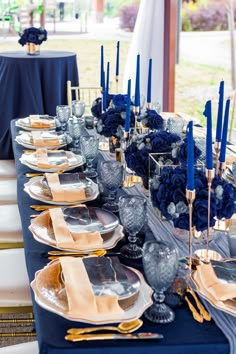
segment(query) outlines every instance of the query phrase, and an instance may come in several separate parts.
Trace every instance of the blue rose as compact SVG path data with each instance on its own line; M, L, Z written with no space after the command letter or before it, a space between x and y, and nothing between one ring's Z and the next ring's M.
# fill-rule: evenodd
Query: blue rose
M188 148L187 138L185 138L180 146L178 150L177 155L178 158L181 163L185 163L187 162ZM201 154L201 150L195 145L195 141L194 143L194 159L195 163L199 158Z
M189 214L185 213L181 213L179 217L174 219L173 222L175 227L180 229L189 230Z
M116 94L118 95L114 95L112 99L112 103L113 103L115 107L125 106L127 104L127 100L128 96L125 94Z
M163 119L155 110L147 109L144 115L144 116L141 117L141 121L144 126L149 128L151 129L155 129L159 130L163 128L164 119L163 121Z
M193 225L195 225L197 230L199 231L203 231L207 229L208 227L208 192L206 189L199 192L198 195L193 204ZM212 192L211 195L211 200L210 221L210 225L212 228L215 224L215 220L214 217L216 214L216 209L215 198Z

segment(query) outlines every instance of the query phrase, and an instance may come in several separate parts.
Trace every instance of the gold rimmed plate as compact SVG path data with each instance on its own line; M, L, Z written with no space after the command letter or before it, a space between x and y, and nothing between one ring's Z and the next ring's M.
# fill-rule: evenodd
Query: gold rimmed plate
M103 209L90 207L86 208L82 206L78 206L76 207L62 208L65 220L71 233L90 232L99 231L103 240L102 249L110 249L116 246L117 243L124 237L123 226L119 224L118 218L112 213ZM95 246L85 246L78 248L78 245L70 248L66 247L59 247L57 244L53 228L50 217L49 211L45 211L32 220L29 228L37 242L43 243L55 248L66 251L78 251L89 252L95 250L100 249L102 245ZM84 212L80 215L80 211Z
M31 283L31 286L34 292L36 302L42 307L67 319L96 325L128 321L134 320L140 317L146 309L152 305L152 290L148 284L145 281L142 274L137 270L130 267L122 266L124 270L130 286L132 286L132 279L134 279L135 283L139 283L138 288L138 292L134 294L132 293L130 297L128 295L124 300L120 299L119 302L120 306L124 309L123 313L117 315L113 314L90 316L83 315L77 316L68 313L68 303L67 296L59 263L60 263L59 259L51 262L45 267L37 272L36 271L35 278ZM46 279L40 284L38 280L41 278ZM110 289L108 284L106 284L107 289ZM57 274L57 276L52 276L52 274Z
M47 123L48 127L42 127L36 128L31 126L30 119L30 117L20 118L16 120L15 125L20 128L27 131L31 131L46 130L55 130L56 126L55 119L56 118L51 116L45 115L39 115L38 119L43 122Z
M21 157L20 158L21 163L36 171L41 172L57 172L62 169L61 168L61 163L62 165L65 161L68 162L69 167L63 168L64 171L69 171L80 166L84 164L84 159L81 155L77 155L70 151L58 150L58 151L57 155L53 150L50 157L50 152L48 152L48 163L50 167L47 168L38 166L38 160L36 154L36 152L30 153L23 153Z
M24 186L24 191L33 199L38 200L45 203L55 205L71 205L75 204L82 203L96 199L99 193L98 186L98 185L88 178L87 179L89 183L89 188L88 190L86 199L82 200L78 200L73 202L69 202L61 201L59 202L53 201L52 197L45 188L43 184L42 183L45 179L41 176L35 176L37 177L32 177Z
M59 134L58 135L56 131L42 131L41 138L45 140L45 145L41 146L35 146L33 143L33 138L31 132L26 131L21 134L16 136L15 141L19 144L23 146L28 149L32 149L35 150L41 148L51 149L55 149L63 147L67 145L66 138L64 134ZM58 143L55 142L55 140L58 140Z

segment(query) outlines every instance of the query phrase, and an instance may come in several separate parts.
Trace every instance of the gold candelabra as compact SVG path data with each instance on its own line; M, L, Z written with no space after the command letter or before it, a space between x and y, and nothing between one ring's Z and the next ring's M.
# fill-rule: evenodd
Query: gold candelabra
M215 155L216 162L215 167L215 171L216 175L218 174L219 170L219 156L221 144L221 142L215 141L214 145Z

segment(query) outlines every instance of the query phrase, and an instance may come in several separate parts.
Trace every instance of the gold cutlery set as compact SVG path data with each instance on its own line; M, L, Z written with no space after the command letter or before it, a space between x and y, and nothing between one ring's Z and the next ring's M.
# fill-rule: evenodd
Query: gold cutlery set
M139 333L131 334L138 329L143 325L143 321L141 319L137 319L130 322L123 322L116 326L100 326L96 327L76 328L72 328L67 330L67 334L65 337L66 340L74 342L94 340L98 340L127 339L162 339L164 335L157 333ZM119 334L113 333L107 333L91 334L92 332L96 332L99 331L108 331L119 332Z

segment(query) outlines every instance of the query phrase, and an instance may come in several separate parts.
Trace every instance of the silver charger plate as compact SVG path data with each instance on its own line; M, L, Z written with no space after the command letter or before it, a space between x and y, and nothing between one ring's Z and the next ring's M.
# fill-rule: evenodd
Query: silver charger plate
M15 125L20 128L27 131L31 131L46 130L55 130L56 126L55 119L55 117L46 115L41 115L38 117L42 120L43 120L47 121L51 123L51 127L43 128L32 128L30 125L30 117L20 118L16 120Z
M70 151L66 151L62 150L63 151L58 151L58 155L53 152L52 156L50 159L50 154L48 154L48 160L49 164L53 167L46 169L47 168L42 168L37 166L37 162L36 153L32 152L33 153L23 153L21 157L20 158L21 163L36 171L41 172L56 172L62 169L59 165L58 168L57 165L63 164L63 153L66 154L67 159L69 164L69 168L62 168L64 169L62 170L69 171L84 164L85 162L83 156L75 154L74 153Z
M84 200L80 200L73 202L62 202L64 201L57 202L53 201L51 196L46 192L45 193L45 188L43 187L42 182L43 178L41 176L38 176L31 178L28 182L24 184L24 191L32 198L49 204L56 205L71 205L75 204L82 203L96 199L99 193L98 186L97 184L92 181L92 180L88 179L89 184L90 182L91 191L90 196L89 196Z
M39 146L37 146L33 145L32 140L32 136L31 132L24 132L21 134L17 136L16 135L15 141L19 144L29 149L38 149L43 147L44 148L48 149L59 148L64 146L67 145L66 139L64 135L65 134L58 134L54 131L42 131L42 138L44 138L46 140L52 140L56 138L58 138L59 142L59 145Z

